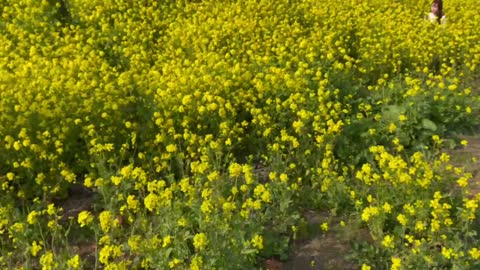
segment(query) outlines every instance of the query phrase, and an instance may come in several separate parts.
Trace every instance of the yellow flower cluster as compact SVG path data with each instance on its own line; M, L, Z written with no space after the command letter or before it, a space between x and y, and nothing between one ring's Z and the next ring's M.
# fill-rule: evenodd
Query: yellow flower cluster
M442 132L463 123L472 123L480 106L473 87L480 64L480 21L473 1L462 0L446 5L448 24L439 26L422 20L426 1L344 1L284 0L172 1L82 0L0 1L0 232L0 268L89 269L95 266L107 269L238 269L255 268L258 254L283 253L271 247L284 246L286 236L298 223L298 206L314 204L348 213L367 224L379 247L386 248L391 269L414 268L415 256L431 257L433 243L439 242L441 259L457 263L469 256L465 263L478 266L479 251L475 248L460 248L452 242L477 219L479 197L468 194L470 173L448 164L450 157L433 152L446 144ZM94 266L69 242L83 234L96 251ZM446 192L453 185L459 185L460 198ZM321 230L330 233L329 223L324 223ZM75 205L79 196L88 206ZM364 263L362 269L375 268Z

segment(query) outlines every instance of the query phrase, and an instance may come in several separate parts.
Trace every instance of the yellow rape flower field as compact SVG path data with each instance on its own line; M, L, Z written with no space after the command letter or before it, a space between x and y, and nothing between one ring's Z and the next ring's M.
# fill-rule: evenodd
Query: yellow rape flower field
M447 24L432 23L424 19L430 8L430 0L355 0L226 0L222 1L126 0L0 0L0 269L267 269L266 261L288 261L294 243L312 234L305 217L307 211L329 213L316 230L320 236L335 233L339 240L353 231L363 231L367 236L354 241L346 254L338 254L356 269L480 269L479 206L473 160L456 161L449 153L469 145L457 135L478 133L480 101L480 12L476 0L443 1ZM311 269L318 267L312 260Z

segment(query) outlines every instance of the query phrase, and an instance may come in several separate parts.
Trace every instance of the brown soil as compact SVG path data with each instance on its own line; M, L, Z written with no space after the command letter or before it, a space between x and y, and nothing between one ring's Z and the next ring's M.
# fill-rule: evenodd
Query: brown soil
M304 215L307 224L308 230L304 237L294 242L293 251L289 259L283 263L273 259L265 261L265 269L274 270L349 270L358 269L358 266L348 260L347 256L349 253L350 243L356 241L361 242L372 241L367 230L352 231L339 225L340 219L332 217L327 213L308 211ZM328 222L330 228L326 233L319 228L323 222Z
M73 184L68 191L68 195L65 199L57 201L56 205L60 206L63 210L62 215L62 222L68 221L71 217L72 218L76 219L79 213L82 211L92 210L92 207L95 193L87 188L80 184Z
M354 264L348 262L345 257L348 252L348 244L338 239L338 235L331 235L318 236L297 246L292 258L287 262L284 269L287 270L306 269L319 270L327 270L346 269L344 270L356 269Z
M480 158L480 136L465 136L463 135L458 138L463 140L463 139L468 141L468 145L462 148L463 149L458 149L447 151L451 158L451 163L456 166L465 168L467 172L472 172L473 176L469 183L471 194L480 194L480 164L479 166ZM471 158L476 158L477 162L473 162Z

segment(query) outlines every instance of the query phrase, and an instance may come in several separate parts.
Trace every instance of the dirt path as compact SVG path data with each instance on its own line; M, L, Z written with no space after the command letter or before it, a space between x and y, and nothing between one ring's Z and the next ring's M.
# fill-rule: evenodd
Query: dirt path
M464 167L467 172L471 172L473 174L473 178L469 181L470 189L472 194L480 194L480 135L472 136L461 135L457 137L462 140L467 140L468 144L464 147L462 149L458 149L447 151L450 155L452 164L458 167ZM472 161L473 158L477 160L477 162Z
M362 242L371 241L367 231L352 231L340 226L340 218L333 218L327 213L309 211L304 214L307 228L304 236L294 242L290 257L286 262L282 263L273 259L267 261L265 269L274 270L350 270L359 269L359 267L349 261L347 257L350 247L352 241ZM326 232L321 229L321 223L328 222L330 228Z

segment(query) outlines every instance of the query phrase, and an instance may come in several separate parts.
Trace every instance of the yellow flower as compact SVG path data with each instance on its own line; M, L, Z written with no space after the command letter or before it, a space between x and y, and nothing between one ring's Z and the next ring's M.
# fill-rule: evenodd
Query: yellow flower
M36 257L39 251L40 252L42 249L42 243L41 241L39 246L36 241L33 241L30 249L32 256Z
M101 227L104 232L109 232L109 229L110 231L113 216L112 212L111 212L107 210L100 213L99 218Z
M261 196L262 201L268 203L272 202L271 201L271 195L269 191L267 190L263 192Z
M77 219L80 226L81 227L87 226L93 221L93 217L89 211L83 211L78 214L78 218Z
M59 224L55 221L53 220L50 220L47 224L48 228L53 229Z
M93 185L92 178L90 177L86 177L84 180L84 186L88 188L89 188L93 187L94 183Z
M394 123L390 123L388 127L389 133L391 133L396 132L394 131L398 128L397 127Z
M448 88L450 91L454 91L459 87L457 85L453 84L451 85L449 85Z
M183 227L187 226L188 223L186 218L182 217L177 221L178 226Z
M138 235L133 235L129 237L127 242L132 252L138 252L140 248L141 241L141 237Z
M199 270L201 269L203 264L203 260L201 256L195 256L192 260L190 266L190 270Z
M47 210L47 214L52 216L56 214L56 209L54 204L52 203L48 205Z
M174 268L178 265L182 263L182 261L176 258L172 259L174 260L169 261L169 267L170 269Z
M431 232L435 232L439 230L440 228L440 222L436 219L432 219L430 226Z
M196 250L200 251L204 249L208 243L208 241L207 236L203 233L198 233L194 236L193 240L193 244Z
M173 238L169 235L168 235L166 236L162 239L163 244L162 245L163 249L164 248L171 244Z
M372 269L371 266L365 265L367 264L362 264L362 266L361 270L371 270Z
M368 206L362 211L361 218L363 221L367 222L371 219L370 218L379 214L379 209L377 207L373 206Z
M396 257L392 257L391 260L392 261L391 270L397 270L401 269L401 259Z
M40 263L42 266L42 270L51 270L55 268L55 264L53 260L54 260L54 255L51 251L47 251L42 255L40 259Z
M441 254L442 254L444 258L449 259L451 258L453 254L453 250L450 248L442 247Z
M207 215L212 212L213 208L213 206L211 202L209 201L211 200L207 200L203 201L200 207L201 211L206 215Z
M262 236L257 234L258 235L255 235L252 239L252 243L253 247L254 247L260 250L264 248L263 239L263 237Z
M421 221L416 221L415 228L416 231L424 231L426 228L425 224Z
M112 245L106 245L100 250L99 257L99 261L103 264L107 265L109 262L111 257L112 258L117 258L121 256L122 256L122 252L121 247L119 244L118 246Z
M257 197L257 198L261 196L266 190L265 186L262 184L260 184L255 187L254 192L255 197Z
M97 187L102 187L104 184L104 180L103 178L99 178L95 180L95 184L93 184Z
M386 201L383 205L383 207L382 207L386 214L387 213L391 213L391 209L392 209L390 204L387 202Z
M36 223L37 223L37 218L40 214L40 212L34 210L30 212L27 217L27 223L32 225Z
M128 177L132 172L132 167L134 166L130 165L128 166L122 167L120 170L120 174L124 177Z
M401 214L400 213L397 217L397 219L401 225L405 226L407 223L407 219L405 215Z
M231 163L229 167L229 173L231 177L237 177L241 175L242 171L242 166L240 164L236 163Z
M99 240L99 244L101 245L105 244L109 244L111 243L111 239L109 235L106 235L102 236Z
M321 224L321 229L326 232L327 231L329 230L329 226L327 222L325 222Z
M468 184L468 178L464 176L462 177L461 177L457 180L457 184L461 187L466 187Z
M286 181L287 183L288 178L287 174L283 173L281 175L280 173L279 179L280 177L280 181L285 183Z
M22 145L20 141L15 141L13 145L13 146L15 150L19 151Z
M224 204L223 202L222 209L223 209L225 213L231 213L234 209L235 211L236 207L234 203L230 202L225 202Z
M99 255L99 261L104 264L108 264L110 256L111 250L112 249L110 245L106 245L100 250Z
M249 188L248 187L247 185L243 184L240 188L241 191L243 192L247 192Z
M392 248L393 250L394 246L394 237L389 235L388 235L384 236L384 237L382 241L382 246L386 247L387 248Z
M176 152L177 148L175 144L169 144L166 148L167 152L170 153Z
M145 209L146 207L149 211L154 212L159 205L160 203L160 197L153 193L149 193L145 198L144 201Z
M207 177L207 178L209 181L213 181L218 180L220 176L218 172L219 171L214 171L210 173Z
M17 222L15 223L11 226L10 227L10 231L13 233L24 233L25 229L25 225L26 224Z
M68 260L67 263L68 266L73 269L79 269L80 265L80 257L79 255L75 255L75 256Z
M11 172L8 172L6 175L7 179L11 181L15 178L15 174Z
M259 200L255 200L251 205L251 206L254 210L258 210L261 209L261 201Z
M112 183L116 186L120 185L122 181L122 178L118 176L111 176L111 178L110 179Z
M71 183L75 183L76 181L76 175L72 172L68 170L65 169L60 172L60 173L64 178L67 182Z
M475 260L479 259L480 257L480 251L479 249L475 247L475 248L470 249L468 252L471 257Z
M447 226L451 226L453 223L452 219L451 218L447 218L444 220L444 224Z
M136 199L134 195L129 195L127 198L127 205L129 209L133 210L133 212L137 212L140 206L140 202Z

